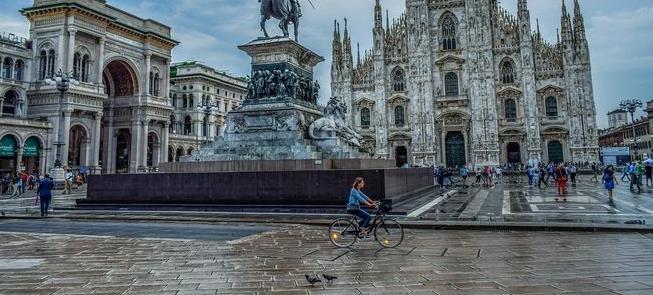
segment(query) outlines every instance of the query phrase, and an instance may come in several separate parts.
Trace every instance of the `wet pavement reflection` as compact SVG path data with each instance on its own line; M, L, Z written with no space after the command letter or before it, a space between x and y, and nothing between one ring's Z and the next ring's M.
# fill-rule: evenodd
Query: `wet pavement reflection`
M154 238L85 236L64 234L48 235L29 233L0 233L0 262L10 267L0 267L0 294L299 294L653 294L653 236L634 233L446 231L408 230L405 242L398 249L381 249L373 240L360 242L347 249L336 249L328 240L326 227L292 225L229 241L213 241L205 239L175 240ZM339 277L331 283L319 282L313 287L306 281L305 274L329 274ZM221 225L215 225L215 232L222 231Z

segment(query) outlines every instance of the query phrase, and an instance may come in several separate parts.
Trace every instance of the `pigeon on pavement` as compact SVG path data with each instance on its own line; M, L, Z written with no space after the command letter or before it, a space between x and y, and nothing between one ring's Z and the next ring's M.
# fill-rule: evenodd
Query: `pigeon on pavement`
M309 275L310 274L305 274L306 280L313 286L316 284L314 283L322 282L318 275L313 274Z
M337 279L339 277L335 276L326 274L322 274L322 276L326 279L328 283L331 283L332 281Z

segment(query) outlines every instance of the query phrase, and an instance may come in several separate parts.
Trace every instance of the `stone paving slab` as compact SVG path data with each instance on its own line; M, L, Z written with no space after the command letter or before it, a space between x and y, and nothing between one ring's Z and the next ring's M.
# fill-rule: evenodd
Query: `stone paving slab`
M31 233L0 233L0 260L13 262L0 269L0 294L290 294L635 294L653 294L653 239L646 235L631 233L444 231L407 230L405 242L397 249L381 249L372 241L358 243L351 249L335 249L327 239L325 227L287 226L280 230L268 232L234 243L205 240L175 240L37 234ZM321 283L312 288L304 279L305 273L334 274L340 277L331 284ZM28 258L29 264L20 264Z

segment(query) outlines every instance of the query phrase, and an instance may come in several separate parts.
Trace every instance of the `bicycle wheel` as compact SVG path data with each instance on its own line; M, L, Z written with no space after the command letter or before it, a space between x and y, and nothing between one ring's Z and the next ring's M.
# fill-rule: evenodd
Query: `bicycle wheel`
M404 237L404 232L402 227L396 220L392 219L384 219L379 223L375 226L374 231L375 240L382 246L386 248L394 248L398 246L403 241Z
M344 248L349 247L355 243L357 239L358 230L355 224L349 219L342 218L336 220L330 225L329 232L329 238L332 243L337 247Z

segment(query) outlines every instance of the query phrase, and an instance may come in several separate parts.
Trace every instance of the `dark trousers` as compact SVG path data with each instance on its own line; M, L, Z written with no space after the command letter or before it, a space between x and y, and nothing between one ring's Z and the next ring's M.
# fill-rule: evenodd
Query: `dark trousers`
M546 181L544 176L542 175L539 179L538 184L538 188L540 188L542 183L543 183L547 186L548 186L548 182Z
M637 187L638 191L641 191L641 187L639 177L635 174L630 174L630 180L631 178L630 186L630 190L633 191L634 191L635 186Z
M47 215L47 214L51 200L51 197L40 197L40 204L41 216Z
M361 218L362 219L359 223L360 228L367 228L369 225L372 218L372 216L364 210L363 210L359 208L357 209L349 209L348 212L349 213Z
M577 173L572 173L570 174L571 178L571 182L574 184L576 184L576 179Z

